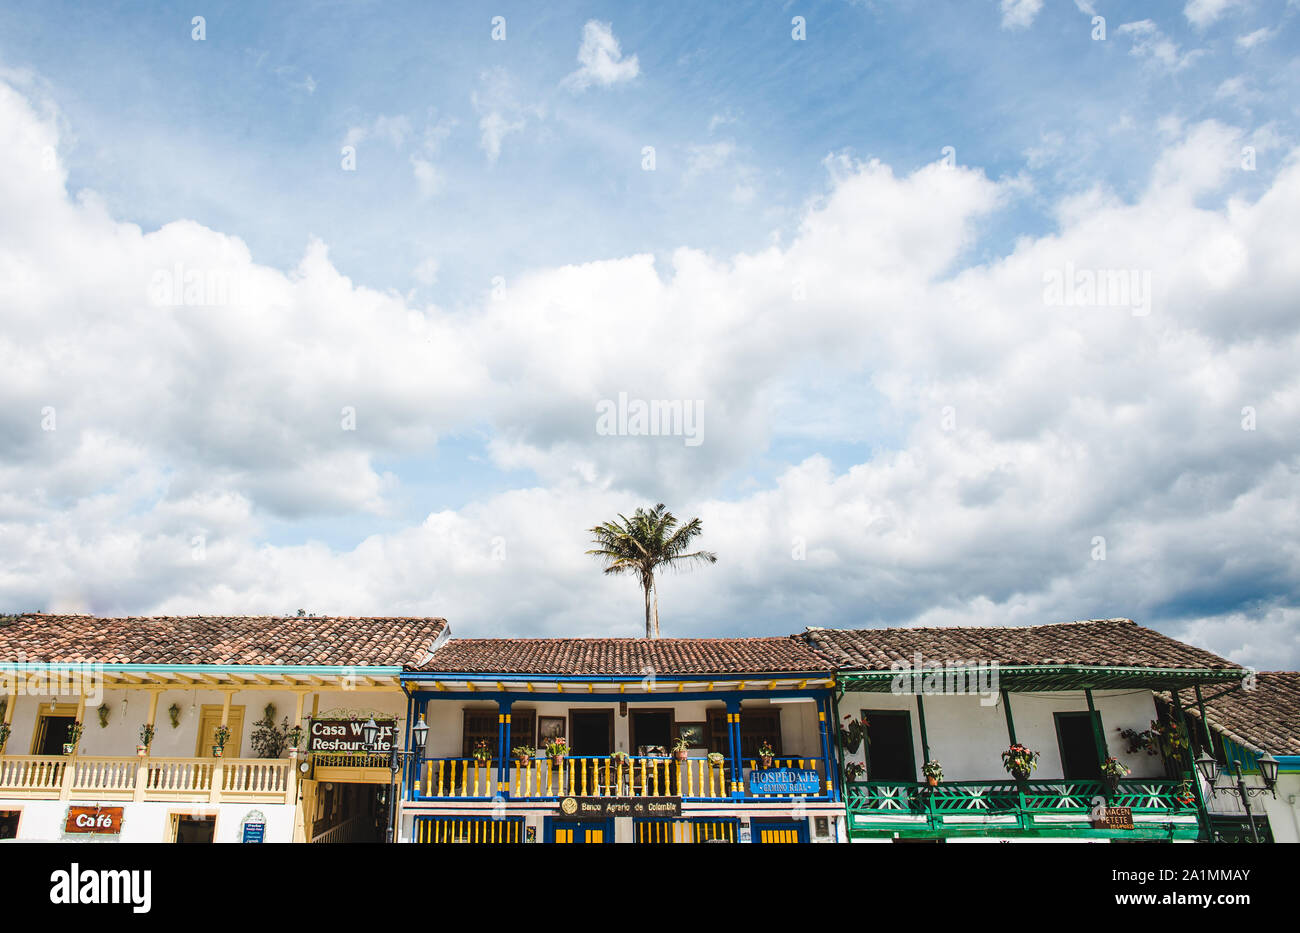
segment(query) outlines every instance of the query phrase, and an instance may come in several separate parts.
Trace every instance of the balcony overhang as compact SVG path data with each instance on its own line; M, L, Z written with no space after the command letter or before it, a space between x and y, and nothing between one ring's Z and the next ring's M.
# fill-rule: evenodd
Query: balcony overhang
M408 691L450 698L505 696L515 699L550 697L577 702L606 702L685 699L741 693L758 697L806 696L831 690L835 682L834 675L825 672L642 676L588 675L405 672L401 682Z
M914 693L913 681L923 682L931 676L940 684L950 676L964 683L987 682L992 689L1015 691L1066 691L1138 688L1158 690L1237 681L1246 673L1238 669L1194 669L1073 665L996 666L979 665L911 669L839 672L837 680L845 691L876 693ZM979 692L968 688L967 693Z
M65 681L94 682L106 689L199 689L297 690L302 691L340 689L363 691L399 691L402 668L394 666L299 665L112 664L85 661L52 663L30 662L0 662L0 682L15 678L43 677L54 683Z

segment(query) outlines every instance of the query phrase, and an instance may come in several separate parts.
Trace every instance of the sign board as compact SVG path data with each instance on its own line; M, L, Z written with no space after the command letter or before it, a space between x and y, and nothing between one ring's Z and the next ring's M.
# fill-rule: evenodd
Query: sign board
M258 810L253 810L245 817L242 823L241 843L263 843L266 824L264 814Z
M559 818L580 819L619 817L676 817L681 815L681 798L675 797L568 797L561 800Z
M786 796L816 794L819 792L819 776L817 771L812 769L775 768L751 771L747 777L748 792L752 795L767 795Z
M1094 828L1118 830L1131 830L1135 828L1132 817L1132 809L1128 807L1106 807L1103 819L1094 823Z
M363 730L364 722L360 720L328 720L312 719L309 726L308 751L317 754L365 754L370 753L387 754L392 750L396 731L396 720L375 720L380 729L377 741L378 752L370 752L365 748Z
M124 807L69 806L65 827L65 833L121 834Z

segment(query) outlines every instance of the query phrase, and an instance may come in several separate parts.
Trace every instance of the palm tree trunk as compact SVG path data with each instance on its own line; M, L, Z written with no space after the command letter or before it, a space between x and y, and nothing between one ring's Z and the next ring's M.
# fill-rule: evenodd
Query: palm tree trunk
M651 603L650 592L652 584L648 581L643 580L643 586L645 605L645 623L646 629L645 636L648 640L653 637L652 632L652 626Z
M656 639L660 637L657 584L652 584L654 591L654 606L653 610L654 616L654 636Z

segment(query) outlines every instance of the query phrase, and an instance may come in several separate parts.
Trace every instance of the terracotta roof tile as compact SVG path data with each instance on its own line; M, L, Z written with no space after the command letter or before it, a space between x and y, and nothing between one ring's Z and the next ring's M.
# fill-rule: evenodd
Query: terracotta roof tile
M1253 689L1238 688L1205 702L1206 712L1211 726L1239 744L1276 755L1300 755L1300 672L1259 672L1255 676ZM1192 716L1200 715L1194 702L1188 702L1188 695L1183 693L1184 709Z
M643 675L651 669L656 675L691 674L829 673L830 665L807 648L797 636L743 638L665 638L650 640L642 638L525 638L451 639L439 649L422 670L443 673L512 673L558 675Z
M88 662L128 664L203 664L383 666L415 665L424 659L447 623L439 618L261 617L221 617L215 616L99 618L94 616L34 614L0 619L0 661L57 663Z
M926 663L970 662L997 662L1003 666L1068 664L1073 665L1146 668L1235 669L1238 665L1123 618L1017 627L888 628L884 629L807 629L803 635L810 647L841 671L890 671L892 664L911 664L918 651Z

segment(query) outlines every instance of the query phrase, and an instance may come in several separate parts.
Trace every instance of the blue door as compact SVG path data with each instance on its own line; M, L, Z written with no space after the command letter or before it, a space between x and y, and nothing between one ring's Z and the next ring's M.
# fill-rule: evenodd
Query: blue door
M545 821L545 842L567 844L597 844L614 843L614 824L612 818L601 820L559 820L548 816Z
M808 825L806 820L795 821L789 820L755 820L751 820L752 842L766 844L792 844L809 842Z

